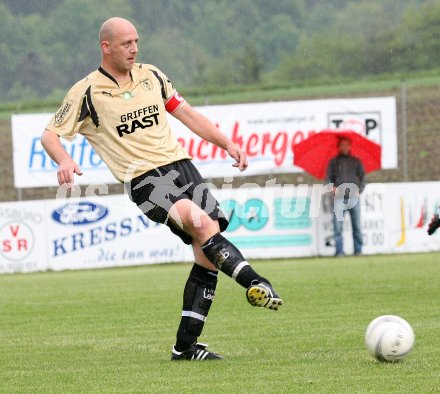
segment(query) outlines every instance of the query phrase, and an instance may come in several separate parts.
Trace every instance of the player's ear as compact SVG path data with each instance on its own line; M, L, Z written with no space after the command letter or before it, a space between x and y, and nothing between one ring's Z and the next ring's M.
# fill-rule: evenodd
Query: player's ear
M106 54L109 54L110 52L110 46L109 41L103 40L103 42L102 40L100 44L101 46L102 52Z

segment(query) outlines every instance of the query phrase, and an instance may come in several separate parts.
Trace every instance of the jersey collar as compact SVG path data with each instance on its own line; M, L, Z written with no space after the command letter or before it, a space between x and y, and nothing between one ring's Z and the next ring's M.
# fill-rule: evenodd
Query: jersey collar
M113 82L119 87L120 87L116 79L101 66L98 69L98 71L108 78ZM130 77L133 81L133 77L131 71L130 72Z

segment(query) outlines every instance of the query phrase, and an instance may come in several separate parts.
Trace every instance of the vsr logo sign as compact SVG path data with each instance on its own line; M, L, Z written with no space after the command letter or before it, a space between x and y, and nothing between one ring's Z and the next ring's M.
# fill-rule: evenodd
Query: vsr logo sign
M89 224L100 221L109 213L108 209L104 206L90 202L77 202L75 203L69 203L55 210L52 215L53 220L63 225L84 225Z
M0 255L11 261L19 261L24 259L30 255L35 241L34 235L31 228L27 224L20 222L10 222L0 226Z

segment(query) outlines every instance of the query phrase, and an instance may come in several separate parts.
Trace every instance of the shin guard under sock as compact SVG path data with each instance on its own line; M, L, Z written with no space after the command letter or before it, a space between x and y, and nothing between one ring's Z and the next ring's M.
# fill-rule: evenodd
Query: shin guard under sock
M220 270L224 273L237 281L241 285L247 289L254 281L263 281L269 283L266 279L257 274L245 259L239 250L229 241L219 233L217 233L206 242L201 248L206 257Z
M196 264L194 264L184 288L182 315L178 330L175 349L178 351L183 351L187 349L194 343L201 334L210 308L215 295L215 291L217 283L217 272L206 269Z

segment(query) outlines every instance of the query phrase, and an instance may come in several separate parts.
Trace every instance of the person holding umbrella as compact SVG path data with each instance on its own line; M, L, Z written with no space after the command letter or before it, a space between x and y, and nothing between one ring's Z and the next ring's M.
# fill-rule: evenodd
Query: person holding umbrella
M334 199L334 225L336 245L336 256L344 255L342 234L344 214L348 209L351 217L354 242L354 251L356 255L362 254L362 236L361 232L359 195L365 188L365 174L374 171L381 169L382 147L361 133L350 130L339 130L325 129L310 136L293 147L294 153L294 165L303 169L315 177L333 184ZM357 187L338 187L346 183ZM351 195L345 195L347 191L353 192ZM355 189L357 195L352 194Z
M348 211L351 218L352 230L354 245L354 254L359 256L362 252L362 239L360 215L361 211L359 197L365 187L365 171L361 160L351 154L352 148L352 144L350 138L343 136L339 138L338 147L339 152L337 156L330 160L327 169L327 183L333 184L334 201L333 212L333 220L336 249L335 256L344 256L343 243L343 234L344 213ZM347 195L346 191L350 190L343 188L341 191L338 187L344 184L355 184L358 189L358 194L354 196ZM350 198L355 198L356 200L352 207L347 209L344 206Z

